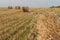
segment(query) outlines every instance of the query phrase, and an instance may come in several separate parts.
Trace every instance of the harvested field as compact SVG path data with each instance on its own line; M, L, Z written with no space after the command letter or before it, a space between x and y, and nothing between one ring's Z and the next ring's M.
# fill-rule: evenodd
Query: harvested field
M38 35L37 39L40 40L60 40L60 20L56 15L49 13L48 14L42 13L44 14L40 14L39 20L37 24L38 34Z
M31 12L23 12L24 11L16 10L16 9L11 9L9 10L9 9L4 9L4 10L0 9L1 11L0 11L0 40L60 40L60 14L59 14L60 13L60 11L59 11L60 9L57 8L51 9L51 8L30 9L31 10ZM5 11L4 11L5 10ZM58 15L59 15L59 16Z

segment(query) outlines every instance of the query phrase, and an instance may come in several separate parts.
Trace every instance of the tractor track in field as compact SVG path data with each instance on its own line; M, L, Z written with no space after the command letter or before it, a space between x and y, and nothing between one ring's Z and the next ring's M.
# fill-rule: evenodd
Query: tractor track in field
M22 38L24 39L25 38L25 40L27 40L29 34L31 34L33 30L34 31L34 27L36 23L36 20L38 20L36 19L38 15L34 14L34 12L31 13L30 11L30 14L26 13L25 14L21 14L16 12L13 12L13 14L12 13L10 13L9 14L8 13L6 14L6 12L2 14L1 14L0 18L1 20L0 21L1 23L0 23L0 40L14 40L15 39L15 40L20 40ZM23 35L25 35L26 37L23 38ZM21 13L23 13L22 11ZM20 31L22 32L20 33ZM31 33L30 33L31 30ZM21 35L19 36L19 35ZM20 37L21 36L21 38ZM10 15L10 16L9 16ZM17 35L18 35L18 36ZM17 37L16 37L17 36Z

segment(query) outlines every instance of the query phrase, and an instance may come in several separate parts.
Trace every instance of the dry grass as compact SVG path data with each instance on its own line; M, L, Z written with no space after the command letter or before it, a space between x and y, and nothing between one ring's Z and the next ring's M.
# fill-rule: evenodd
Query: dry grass
M0 40L60 40L60 17L57 15L60 13L59 9L60 11L60 9L54 8L55 9L47 8L38 8L36 9L35 7L34 9L30 9L30 12L23 12L23 10L9 9L11 10L7 9L0 9ZM5 10L5 11L4 12L4 10Z
M39 35L38 33L38 38L36 39L41 40L60 40L60 20L57 16L57 15L54 14L56 13L44 13L40 14L39 20L37 26L38 31Z

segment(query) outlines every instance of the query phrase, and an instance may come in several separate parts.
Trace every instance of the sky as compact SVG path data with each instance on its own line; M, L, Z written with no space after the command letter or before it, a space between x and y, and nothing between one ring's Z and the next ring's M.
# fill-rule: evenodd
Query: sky
M43 8L47 7L54 6L59 6L60 4L60 0L0 0L0 7L4 7L11 6L27 6L37 8L45 7Z

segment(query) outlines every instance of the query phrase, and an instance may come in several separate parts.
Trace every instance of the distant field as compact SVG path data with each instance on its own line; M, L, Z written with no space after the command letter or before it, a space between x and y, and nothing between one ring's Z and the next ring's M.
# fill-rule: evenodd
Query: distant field
M7 8L6 9L2 9L0 8L0 40L45 40L46 39L46 40L48 39L48 40L51 40L49 38L54 37L52 39L55 40L55 35L57 36L57 39L56 40L60 40L59 38L60 38L60 31L59 30L60 30L60 8L33 8L33 9L30 9L30 12L23 12L22 10L16 10L16 9L7 9ZM47 38L49 34L48 33L48 31L46 31L46 28L47 30L50 30L49 28L51 28L53 30L49 32L49 33L52 33L52 34L50 34L51 35L51 37ZM59 33L59 34L55 34L51 32L55 32L56 33L57 32L57 33ZM46 35L42 33L46 33ZM47 25L45 25L45 22ZM39 26L41 24L42 26ZM44 29L44 27L47 27ZM43 31L46 31L46 32L43 32ZM40 35L40 32L41 32L41 35ZM54 27L53 29L52 27ZM40 36L38 36L39 34ZM50 25L52 25L50 26ZM53 34L53 36L52 35ZM56 26L56 27L55 27ZM56 29L56 30L55 30ZM58 31L57 31L58 30ZM55 31L56 31L56 32ZM59 32L58 31L59 31ZM58 36L59 35L59 36ZM44 36L44 37L43 36Z

